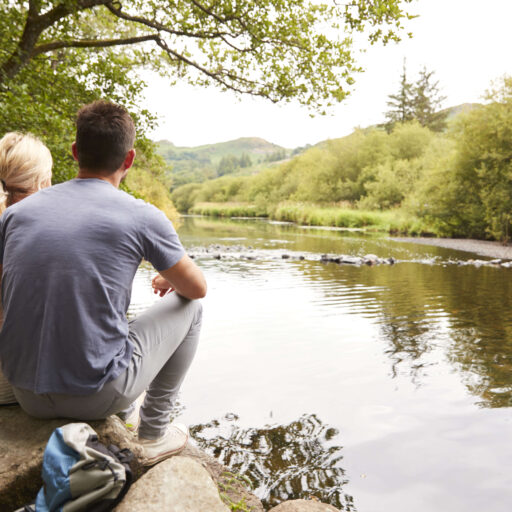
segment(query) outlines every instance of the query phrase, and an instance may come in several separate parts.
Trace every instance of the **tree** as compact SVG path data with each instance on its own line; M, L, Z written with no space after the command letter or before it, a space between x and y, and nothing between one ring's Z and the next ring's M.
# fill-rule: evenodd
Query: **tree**
M247 153L243 152L239 159L239 167L242 168L246 168L251 166L252 165L252 161L250 157Z
M512 230L512 77L504 77L487 92L486 98L489 103L471 111L460 119L457 129L458 161L456 176L461 184L472 187L472 192L478 196L480 201L473 201L479 208L480 217L485 221L485 230L487 235L493 238L508 241ZM467 195L462 202L467 202Z
M239 168L239 160L235 155L229 154L222 157L219 163L217 168L217 172L218 176L223 176L227 174L231 174L232 173Z
M488 104L479 106L457 117L446 136L437 138L429 159L422 164L425 170L414 199L416 213L434 227L434 232L447 236L509 240L512 227L512 78L504 77L487 95Z
M440 132L446 127L446 122L447 112L440 111L443 101L447 98L440 94L438 81L433 81L434 71L428 71L425 66L421 71L418 79L413 88L413 93L412 104L414 112L414 118L418 120L421 125L429 128L433 131Z
M384 114L388 122L385 127L391 132L396 123L404 123L413 120L417 120L422 126L427 127L434 131L442 131L446 126L446 120L447 112L440 111L442 103L446 98L440 94L438 81L433 81L434 71L428 71L426 67L421 70L418 79L414 82L409 82L407 76L406 61L404 58L399 90L396 94L389 95L387 104L390 109Z
M409 82L407 78L406 59L403 62L402 73L400 79L400 84L398 93L389 95L387 105L389 109L385 114L386 119L388 119L387 126L391 129L395 123L403 123L411 120L414 118L413 95L413 84Z
M245 1L219 0L207 3L200 0L176 0L167 2L160 0L27 0L16 3L4 0L1 5L3 54L0 60L0 84L4 85L35 60L47 59L59 65L86 49L99 59L111 48L123 49L125 65L146 64L175 78L186 78L193 83L201 85L217 84L222 88L267 98L273 101L296 99L305 104L314 106L342 100L353 81L352 74L359 70L351 52L350 32L367 30L370 42L396 40L404 18L410 18L403 6L413 0L352 0L344 4L298 0L271 0ZM344 39L328 36L341 28L348 34ZM73 66L75 76L86 78L81 69Z

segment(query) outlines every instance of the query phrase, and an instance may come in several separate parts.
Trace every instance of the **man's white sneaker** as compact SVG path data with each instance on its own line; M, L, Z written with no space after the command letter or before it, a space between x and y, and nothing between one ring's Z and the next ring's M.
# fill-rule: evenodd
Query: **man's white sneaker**
M168 426L166 431L163 436L155 440L139 438L139 442L143 449L144 458L143 463L147 467L179 453L184 449L188 441L189 435L188 429L185 425L178 423L173 423Z

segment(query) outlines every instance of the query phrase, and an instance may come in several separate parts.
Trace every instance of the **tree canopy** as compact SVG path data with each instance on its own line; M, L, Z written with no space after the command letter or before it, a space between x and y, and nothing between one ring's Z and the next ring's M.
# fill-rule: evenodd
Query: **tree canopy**
M316 107L344 99L358 69L353 55L350 35L355 31L367 31L370 42L398 40L403 19L409 17L403 6L413 0L351 0L345 3L304 0L260 0L256 1L218 0L207 2L200 0L124 0L31 0L19 2L5 1L0 4L2 48L0 59L0 84L13 79L34 60L50 59L54 68L71 67L75 76L86 80L89 75L91 61L108 66L112 54L109 49L123 50L125 68L140 64L153 67L175 79L185 78L194 84L205 85L213 84L242 93L265 97L273 101L295 98L308 105ZM77 66L73 61L84 49L88 51L88 65ZM98 75L104 71L99 65L92 73Z

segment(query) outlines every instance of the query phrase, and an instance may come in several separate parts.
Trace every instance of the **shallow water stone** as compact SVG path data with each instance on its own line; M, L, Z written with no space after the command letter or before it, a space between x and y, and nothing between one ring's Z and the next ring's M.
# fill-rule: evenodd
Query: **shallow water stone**
M287 501L269 510L269 512L340 512L336 508L330 505L318 502L319 501L304 500L300 499L298 500L293 500Z
M361 264L361 258L352 256L343 256L341 263L346 264L352 264L357 265Z
M188 457L176 456L162 462L150 470L135 483L134 483L121 503L115 510L121 512L145 511L150 512L154 511L193 512L203 511L214 512L229 512L229 508L222 502L217 487L204 467L196 461Z

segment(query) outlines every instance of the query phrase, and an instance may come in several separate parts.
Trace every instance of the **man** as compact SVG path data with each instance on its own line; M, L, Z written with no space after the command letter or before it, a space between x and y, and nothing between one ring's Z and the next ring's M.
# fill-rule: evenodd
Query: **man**
M146 390L146 396L140 410L139 438L148 466L181 451L187 443L188 431L184 425L168 424L173 401L195 354L201 323L201 305L197 300L206 294L206 283L201 271L186 254L170 221L158 209L117 189L135 159L133 121L123 107L99 100L84 107L78 112L76 140L72 147L73 156L78 161L79 171L76 179L43 190L8 209L0 219L0 261L2 265L2 297L4 308L4 323L0 336L0 358L6 375L22 408L31 415L42 418L65 417L83 420L100 419L119 412L134 426L138 424L138 412L131 404ZM151 262L159 274L153 281L155 291L165 296L160 302L129 323L126 318L134 275L142 259Z

